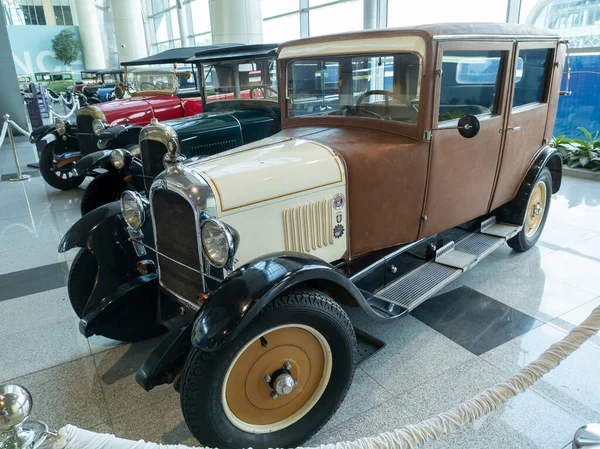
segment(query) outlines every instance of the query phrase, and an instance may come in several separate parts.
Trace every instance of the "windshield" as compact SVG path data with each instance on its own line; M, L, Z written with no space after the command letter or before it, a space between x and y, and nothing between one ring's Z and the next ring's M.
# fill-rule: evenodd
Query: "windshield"
M267 99L277 101L277 81L275 59L265 59L262 60L226 63L220 63L212 65L204 65L205 88L206 102L243 99Z
M293 60L288 66L287 72L288 94L288 117L329 116L350 116L398 121L413 124L417 122L421 67L421 57L413 53L400 53L394 55L334 56L320 59Z
M185 67L178 68L176 74L173 66L170 69L164 68L131 69L127 74L127 78L129 83L129 90L133 92L160 91L171 93L178 91L197 90L195 75L192 67L187 68Z
M97 81L100 82L104 84L116 84L121 81L121 75L119 74L103 74L100 76L100 80Z

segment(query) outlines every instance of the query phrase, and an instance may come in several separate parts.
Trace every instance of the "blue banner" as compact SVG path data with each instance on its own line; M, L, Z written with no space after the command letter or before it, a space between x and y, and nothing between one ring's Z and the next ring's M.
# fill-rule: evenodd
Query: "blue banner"
M78 72L85 69L83 57L80 51L77 59L71 64L70 70L64 65L62 61L57 60L52 49L52 40L58 33L64 29L68 29L74 32L77 39L81 44L78 27L74 26L25 25L13 26L7 26L7 27L17 74L33 74L37 72L58 72L71 71Z

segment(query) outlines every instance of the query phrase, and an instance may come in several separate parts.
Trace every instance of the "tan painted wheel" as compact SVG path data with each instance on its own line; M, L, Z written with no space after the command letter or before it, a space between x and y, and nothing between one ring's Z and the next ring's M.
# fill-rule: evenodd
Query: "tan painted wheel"
M543 181L539 181L535 186L530 197L527 208L525 220L525 234L527 237L531 237L536 234L542 222L544 216L544 212L546 208L546 200L547 196L546 185Z
M241 430L256 434L271 433L285 428L295 423L308 413L321 397L327 386L331 375L332 365L331 347L323 335L313 328L298 324L288 324L268 330L244 346L233 360L226 374L222 389L222 404L227 417L233 425ZM288 361L290 365L289 374L297 383L288 394L280 394L274 399L274 390L266 379L266 375L277 378Z

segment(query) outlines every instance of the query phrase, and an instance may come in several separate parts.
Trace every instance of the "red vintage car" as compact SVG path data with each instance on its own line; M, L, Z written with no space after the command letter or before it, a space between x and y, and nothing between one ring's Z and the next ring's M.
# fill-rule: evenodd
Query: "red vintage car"
M195 115L203 111L202 101L200 96L201 82L194 67L190 65L177 67L188 59L203 52L230 44L172 49L141 59L124 63L127 83L116 85L115 90L118 100L83 107L77 111L76 127L60 119L56 119L54 124L42 126L31 133L30 142L35 143L42 139L47 139L48 143L40 153L40 171L46 182L57 189L68 190L79 186L85 178L85 174L78 173L75 169L75 164L80 158L97 150L98 134L108 127L123 125L129 129L139 129L148 124L153 117L161 121ZM123 142L118 141L119 146L137 146L137 133L134 140Z

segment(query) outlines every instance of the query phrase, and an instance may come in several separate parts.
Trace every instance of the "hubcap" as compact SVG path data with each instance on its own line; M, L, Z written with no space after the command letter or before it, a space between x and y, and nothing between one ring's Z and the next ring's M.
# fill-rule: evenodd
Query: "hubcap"
M222 401L225 413L232 424L243 431L258 434L268 433L283 429L296 422L309 412L321 397L329 381L332 367L331 349L325 338L313 328L298 324L292 324L274 328L258 336L244 347L237 355L228 369L224 380L222 392Z
M535 185L528 203L525 222L525 234L527 237L531 237L536 234L541 224L546 206L546 184L541 181Z

